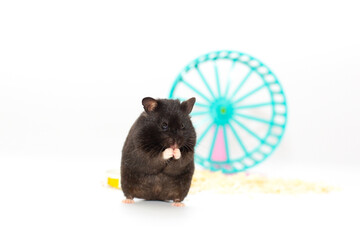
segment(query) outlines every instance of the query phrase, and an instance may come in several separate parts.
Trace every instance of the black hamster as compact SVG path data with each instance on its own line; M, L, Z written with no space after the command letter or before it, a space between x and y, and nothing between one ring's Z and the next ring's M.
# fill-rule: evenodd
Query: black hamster
M121 169L121 187L126 198L123 203L134 203L133 198L139 198L149 200L160 200L165 201L172 200L174 206L183 206L182 202L188 193L194 171L194 150L196 142L196 134L189 115L193 108L196 99L192 98L182 102L178 100L162 99L155 99L147 97L142 100L142 104L145 110L134 123L129 132L122 150Z

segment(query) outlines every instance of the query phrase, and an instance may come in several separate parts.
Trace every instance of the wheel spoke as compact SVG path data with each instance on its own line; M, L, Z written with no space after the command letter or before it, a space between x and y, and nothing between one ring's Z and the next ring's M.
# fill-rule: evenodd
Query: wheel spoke
M207 108L211 107L208 105L196 102L195 105L195 106Z
M225 143L226 155L227 160L228 162L230 158L229 154L228 141L228 140L226 127L224 124L223 129L223 131Z
M199 145L200 143L209 131L210 129L214 124L212 121L207 128L206 128L197 141L196 145Z
M282 127L284 126L281 124L276 123L268 120L256 117L249 115L239 113L235 113L235 115L241 117L256 121L264 123L271 125Z
M205 100L210 103L212 102L203 94L197 89L194 87L189 83L183 79L181 79L181 83L182 82L189 88L200 96Z
M240 98L235 101L234 103L238 103L242 101L248 97L252 95L266 86L266 84L264 84L262 85L246 94Z
M257 104L245 105L237 106L234 108L239 109L254 108L262 107L264 106L273 105L273 103L271 102L267 102L265 103L261 103Z
M227 81L226 89L224 95L226 97L227 97L229 90L231 79L231 73L232 73L236 63L236 61L233 61L232 65L231 66L230 70L228 74Z
M243 150L245 154L246 157L248 154L248 152L244 145L242 141L236 132L233 126L231 126L233 125L229 123L229 126L235 137L239 144Z
M259 136L243 124L237 120L236 119L232 119L234 122L246 131L251 135L257 139L262 143L263 141Z
M208 118L204 118L200 120L196 121L197 122L193 124L194 128L196 129L200 126L202 126L208 122L213 121L210 117L206 117Z
M212 160L211 159L212 153L213 153L215 144L219 129L219 125L216 125L216 127L213 138L211 146L209 153L208 159Z
M218 92L218 96L221 97L221 93L220 82L218 72L218 67L215 61L213 61L214 67L215 76L217 85Z
M233 93L230 98L231 99L233 98L245 83L249 77L253 72L253 69L250 69L246 76L244 77Z
M210 113L207 111L200 111L196 112L193 112L189 115L194 116L204 115Z
M252 116L244 114L239 113L235 113L235 115L240 117L256 121L268 124L272 124L274 123L268 120Z
M214 99L216 98L207 81L198 67L197 65L195 68L203 82L206 86L208 90Z

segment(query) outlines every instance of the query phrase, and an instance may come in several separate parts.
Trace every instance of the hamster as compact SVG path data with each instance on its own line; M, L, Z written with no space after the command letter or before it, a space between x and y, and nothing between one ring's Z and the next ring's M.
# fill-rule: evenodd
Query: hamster
M192 98L182 102L178 100L162 99L155 99L147 97L142 100L144 111L138 118L130 129L122 150L121 169L121 187L126 198L123 203L134 203L133 197L149 200L173 201L172 205L177 206L185 206L182 202L188 193L194 171L194 150L196 142L196 134L189 115L193 109L196 99Z

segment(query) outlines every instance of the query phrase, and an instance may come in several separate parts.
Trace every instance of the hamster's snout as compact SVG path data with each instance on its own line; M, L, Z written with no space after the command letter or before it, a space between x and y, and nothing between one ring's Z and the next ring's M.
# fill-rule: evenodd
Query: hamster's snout
M178 148L179 148L177 143L174 144L169 147L173 149L174 149L174 150Z
M168 138L167 143L167 145L166 143L167 147L174 149L179 148L180 143L179 139L178 139L172 137Z

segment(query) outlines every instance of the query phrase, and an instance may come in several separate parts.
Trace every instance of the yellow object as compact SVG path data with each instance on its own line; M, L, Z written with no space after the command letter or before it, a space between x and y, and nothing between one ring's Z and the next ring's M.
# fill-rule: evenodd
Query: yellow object
M120 188L120 170L110 170L106 172L106 174L107 182L108 186L116 188Z
M116 188L119 188L119 179L111 178L109 176L107 182L109 186Z

